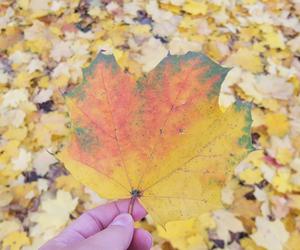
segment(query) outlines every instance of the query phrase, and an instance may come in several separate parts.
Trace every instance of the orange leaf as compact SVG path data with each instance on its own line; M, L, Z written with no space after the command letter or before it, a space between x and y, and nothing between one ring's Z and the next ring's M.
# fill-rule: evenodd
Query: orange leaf
M190 218L221 206L220 189L231 175L234 166L252 150L250 131L251 120L250 106L239 101L224 112L219 111L218 97L221 84L229 69L221 67L202 54L191 52L183 56L168 56L153 70L146 76L135 81L132 75L122 71L112 56L100 54L90 66L84 70L84 82L65 95L72 122L72 130L70 143L59 156L71 173L83 183L98 192L102 197L111 199L128 198L139 199L157 223L163 224L170 220Z

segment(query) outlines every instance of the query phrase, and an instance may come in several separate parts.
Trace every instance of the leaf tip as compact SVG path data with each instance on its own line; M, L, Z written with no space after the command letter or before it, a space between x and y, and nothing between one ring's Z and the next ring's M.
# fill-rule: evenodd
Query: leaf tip
M110 66L115 70L119 69L119 67L114 56L115 55L106 54L102 53L105 51L100 51L97 55L95 59L92 61L88 67L82 69L83 77L85 82L87 76L92 75L93 75L97 65L100 63L104 63L106 67L108 67Z

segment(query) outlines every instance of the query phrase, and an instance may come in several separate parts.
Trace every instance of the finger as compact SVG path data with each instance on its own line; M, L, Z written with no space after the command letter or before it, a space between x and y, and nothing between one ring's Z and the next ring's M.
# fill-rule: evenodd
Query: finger
M95 208L84 213L77 219L66 229L53 239L47 243L44 247L50 245L56 244L60 244L69 245L83 240L93 235L107 227L117 215L128 212L130 203L130 199L125 199L103 205ZM132 215L134 220L139 220L146 216L146 212L137 199L134 204L133 209ZM41 248L41 250L47 249L45 248Z
M143 229L139 228L140 229L135 229L132 241L128 250L149 250L152 246L152 237L150 233Z
M100 232L99 232L85 240L84 240L77 244L69 247L63 250L83 250L87 249L92 250L106 249L115 250L127 250L132 240L134 231L134 223L133 219L130 215L126 213L127 214L122 214L118 215L108 227Z
M100 206L86 212L79 217L69 228L71 230L79 233L86 238L102 230L108 226L113 220L116 216L122 213L128 213L129 205L131 200L125 199L127 200L122 200L106 204L107 205ZM134 205L133 210L132 216L135 221L141 219L146 216L146 212L144 208L140 204L137 200Z

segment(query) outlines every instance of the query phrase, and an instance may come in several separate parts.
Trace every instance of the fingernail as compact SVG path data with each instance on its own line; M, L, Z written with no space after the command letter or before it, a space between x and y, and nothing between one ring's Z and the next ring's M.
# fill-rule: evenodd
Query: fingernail
M152 236L149 232L146 231L145 237L146 235L145 240L145 244L149 250L151 248L153 243Z
M116 217L115 218L112 222L111 225L125 226L132 225L133 223L133 219L131 215L127 213L123 213L125 214L121 214Z

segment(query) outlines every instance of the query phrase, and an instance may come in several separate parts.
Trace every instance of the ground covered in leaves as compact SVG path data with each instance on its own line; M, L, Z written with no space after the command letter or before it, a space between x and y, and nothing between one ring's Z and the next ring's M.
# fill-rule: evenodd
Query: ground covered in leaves
M235 175L222 192L225 208L192 220L168 223L165 230L152 224L151 217L139 224L152 232L155 240L154 249L171 249L292 250L299 249L300 239L300 42L300 0L213 0L209 1L177 0L146 1L108 0L1 0L0 5L0 161L0 239L1 249L36 249L47 240L55 235L82 212L105 201L73 179L52 154L60 149L68 132L69 119L62 95L70 86L77 84L82 80L81 68L86 67L100 50L112 53L123 68L138 77L152 69L169 53L178 55L191 51L201 51L223 65L233 67L223 85L220 103L224 109L238 98L253 102L253 120L252 137L256 151L236 167Z

